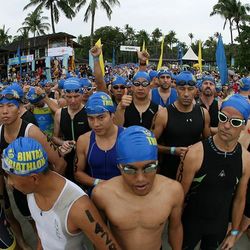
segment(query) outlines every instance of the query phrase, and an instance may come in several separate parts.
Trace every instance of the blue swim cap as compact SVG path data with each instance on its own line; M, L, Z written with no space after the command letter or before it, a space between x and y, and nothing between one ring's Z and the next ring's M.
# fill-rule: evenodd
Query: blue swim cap
M150 79L151 81L156 77L158 76L158 72L154 70L151 70L149 73Z
M161 75L169 75L172 79L172 72L167 70L168 69L161 69L157 72L159 73L157 75L159 79Z
M13 104L17 106L18 107L19 107L21 100L19 95L16 89L15 90L15 86L9 85L9 86L2 90L0 94L0 95L4 98L0 99L0 104L12 103ZM7 98L6 99L7 95L13 95L13 98Z
M139 80L137 79L142 78L148 81L149 83L150 81L150 77L148 73L144 71L139 71L134 75L133 80L134 81Z
M202 83L205 81L209 81L215 84L215 78L211 75L206 75L202 76Z
M32 104L34 104L39 102L45 97L41 95L37 95L35 91L35 87L32 87L32 85L29 89L29 90L26 96L27 100Z
M113 87L113 85L118 85L118 84L122 85L126 85L127 82L125 78L121 76L117 75L119 76L115 76L112 81L111 83Z
M101 114L105 112L109 112L114 113L116 109L110 96L104 92L97 92L92 95L89 98L86 104L85 109L87 114L90 115L94 115Z
M11 143L9 145L3 152L2 161L2 168L8 173L17 175L21 176L25 176L29 175L33 173L39 173L48 167L48 157L46 152L43 148L41 144L34 139L29 137L19 137Z
M17 91L18 94L20 99L22 99L24 97L24 93L22 88L17 82L13 82L10 86L16 91Z
M87 87L92 87L91 81L87 78L81 78L79 82L80 82L81 87L84 87L82 88Z
M250 104L247 99L246 99L242 96L239 94L235 94L233 95L232 95L227 98L222 102L221 109L222 110L226 107L231 107L235 109L241 113L244 119L245 120L247 121L250 115Z
M58 83L58 87L59 89L63 89L64 83L65 83L65 79L60 79Z
M83 93L82 87L80 81L80 79L75 77L71 77L71 78L65 80L64 84L63 85L63 89L67 91L67 90L70 91L74 91L79 89L79 93Z
M190 81L196 82L196 80L193 74L189 71L183 71L177 75L176 79L176 83L177 85L182 82L184 81L188 83Z
M245 91L246 91L250 90L250 77L244 77L246 78L241 78L239 82L240 88L240 90Z
M121 133L118 137L116 145L117 160L119 164L125 164L143 161L150 160L158 160L158 152L157 141L153 133L147 129L143 127L139 126L130 126Z

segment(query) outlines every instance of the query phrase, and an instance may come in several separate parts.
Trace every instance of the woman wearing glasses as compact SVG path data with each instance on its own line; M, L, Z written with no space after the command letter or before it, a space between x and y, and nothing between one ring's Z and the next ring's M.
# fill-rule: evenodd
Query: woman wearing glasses
M194 145L190 148L180 165L178 171L178 179L182 184L186 198L186 203L183 214L184 242L183 249L194 249L200 240L201 242L201 249L217 249L225 237L222 249L232 249L239 232L240 223L243 213L246 195L246 190L249 177L250 153L243 147L238 142L241 131L245 129L245 124L250 114L250 106L247 100L238 94L235 94L223 102L220 110L218 116L219 121L217 134ZM228 223L231 215L232 221L231 231L227 234ZM233 205L232 214L230 214L232 203Z

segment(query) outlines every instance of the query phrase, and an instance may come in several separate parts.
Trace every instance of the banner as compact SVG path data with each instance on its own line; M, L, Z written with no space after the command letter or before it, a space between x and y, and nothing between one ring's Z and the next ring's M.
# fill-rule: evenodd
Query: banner
M125 46L121 45L120 47L120 51L126 51L135 52L140 51L140 47L138 46Z
M161 69L160 68L162 67L163 58L163 54L164 42L164 36L162 37L161 48L161 52L158 64L157 69L157 71Z
M199 40L199 46L198 57L198 61L200 72L201 74L202 72L202 57L201 44L201 40Z

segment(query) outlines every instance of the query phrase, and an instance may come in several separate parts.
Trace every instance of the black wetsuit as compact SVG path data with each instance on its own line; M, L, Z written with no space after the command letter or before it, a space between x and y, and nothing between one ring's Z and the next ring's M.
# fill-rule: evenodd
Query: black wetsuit
M246 203L245 207L244 214L246 217L250 218L250 180L248 183L248 187L246 197ZM250 152L250 143L247 150ZM248 122L250 122L249 120Z
M218 127L219 120L218 119L218 110L219 112L218 104L218 100L216 99L214 99L212 103L209 107L209 110L208 110L210 117L210 127ZM206 107L205 103L204 105L201 99L198 99L197 101L197 105L198 104L202 107L206 108Z
M194 249L201 239L201 250L207 249L212 250L217 248L223 240L226 234L228 225L230 218L231 206L236 187L242 175L242 149L240 144L238 143L232 152L221 152L215 145L212 137L210 137L202 142L203 146L204 155L200 170L195 175L189 191L187 195L182 218L184 234L183 249L189 250Z
M135 125L142 126L148 129L151 129L152 125L152 122L158 110L159 106L155 104L151 101L149 106L147 110L140 115L133 102L126 108L124 118L124 127L127 127Z
M83 134L91 130L88 123L86 112L84 107L76 114L75 115L73 119L72 120L68 112L68 108L66 107L62 108L61 112L60 125L60 130L63 140L72 140L77 141L78 137ZM74 180L74 163L75 151L74 148L71 152L64 157L67 163L67 167L66 169L65 176L70 180Z
M31 215L28 206L26 195L14 188L13 190L13 194L15 202L18 208L22 215L26 217L30 217ZM2 153L4 149L8 147L9 143L7 142L6 141L4 137L4 125L2 125L2 127L0 137L0 154L2 157ZM17 138L26 136L25 135L26 129L29 123L25 122L27 121L22 120L22 122ZM7 210L10 206L10 203L7 192L6 193L5 184L4 187L4 192L5 206Z
M21 119L27 121L25 122L31 123L37 126L38 128L39 126L36 119L35 118L34 114L29 110L28 110L26 111L25 112L21 117Z
M169 147L175 146L176 147L186 147L196 143L201 140L202 133L204 129L204 115L203 111L199 105L194 105L192 112L181 112L176 108L174 104L172 104L167 107L168 115L168 119L166 127L164 130L160 140L164 143L162 144ZM168 177L176 180L176 175L177 171L180 161L180 157L175 155L165 154L163 156L163 162L160 169L160 174Z

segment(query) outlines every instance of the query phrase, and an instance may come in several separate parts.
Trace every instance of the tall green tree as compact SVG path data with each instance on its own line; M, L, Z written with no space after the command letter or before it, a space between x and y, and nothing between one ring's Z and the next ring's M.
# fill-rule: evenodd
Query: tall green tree
M9 27L6 31L5 26L4 24L2 28L0 28L0 46L5 46L3 45L9 44L12 37L12 36L8 34L9 32Z
M189 33L188 35L191 41L191 45L192 47L192 42L194 37L193 33Z
M213 6L213 10L210 14L210 16L219 15L225 19L223 27L224 30L227 23L228 22L229 22L229 26L231 39L231 44L233 44L233 23L234 11L232 5L232 0L219 0L218 3Z
M128 45L133 45L135 41L135 30L130 26L128 25L130 24L126 24L124 27L124 28L125 44Z
M24 40L28 40L29 36L29 30L27 28L23 27L22 27L17 30L17 34L18 32L19 34L15 36L14 35L13 42Z
M99 6L104 9L110 21L113 10L112 12L112 7L116 5L120 5L120 4L119 0L90 0L86 9L84 16L84 21L87 22L91 16L91 32L90 36L91 40L91 47L93 46L93 42L94 28L95 18L96 12ZM74 0L73 2L78 4L76 10L79 11L87 4L87 0Z
M73 17L75 17L75 12L73 8L75 5L75 1L71 0L30 0L30 3L25 6L24 9L25 10L30 7L34 6L38 6L35 9L35 11L41 10L44 8L48 10L50 10L51 21L52 29L53 33L55 33L55 23L57 23L59 22L60 12L61 10L65 15L66 17L72 20Z
M42 10L39 10L29 13L22 24L24 26L20 29L24 30L28 30L27 31L32 33L33 35L33 37L41 35L45 35L45 31L49 31L50 24L47 22L48 18L47 16L42 16L43 12ZM20 30L19 28L18 32Z

